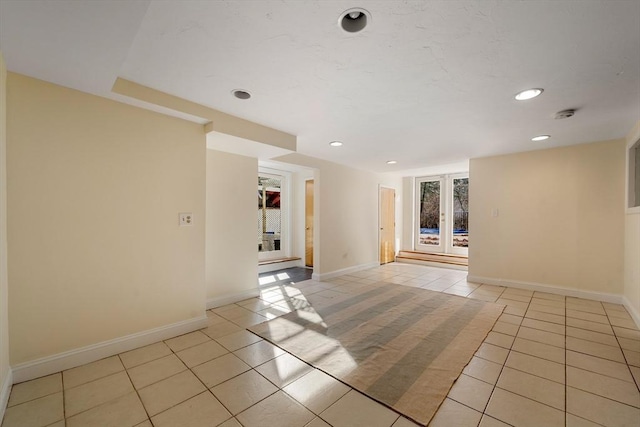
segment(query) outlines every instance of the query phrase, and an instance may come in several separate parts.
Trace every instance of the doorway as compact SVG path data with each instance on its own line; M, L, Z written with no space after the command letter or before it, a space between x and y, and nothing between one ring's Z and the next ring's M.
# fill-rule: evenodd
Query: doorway
M379 208L380 214L379 219L380 223L379 240L380 250L379 248L380 264L384 264L395 261L395 190L392 188L380 187L380 204Z
M309 267L313 267L313 237L314 229L313 225L314 221L314 180L306 180L305 183L305 266Z
M469 234L468 229L468 199L469 179L468 174L455 174L416 178L416 207L415 246L416 250L424 252L468 255Z

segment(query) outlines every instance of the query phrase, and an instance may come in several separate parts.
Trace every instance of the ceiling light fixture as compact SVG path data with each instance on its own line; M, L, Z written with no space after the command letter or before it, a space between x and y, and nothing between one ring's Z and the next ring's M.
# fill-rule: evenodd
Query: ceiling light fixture
M397 164L397 161L395 160L388 160L386 163L390 165Z
M339 26L345 31L349 33L356 33L362 31L366 27L368 23L371 19L369 12L361 8L353 8L346 11L341 14L338 22Z
M543 93L544 90L540 88L532 88L534 89L530 89L522 91L515 95L515 99L520 101L527 100L534 98L538 96Z
M333 141L329 143L330 146L335 147L339 147L343 145L344 144L340 141Z
M546 140L550 138L550 135L538 135L540 136L536 136L530 139L533 141L541 141Z
M232 91L233 96L234 96L239 99L244 100L251 98L251 94L247 91L240 89L236 89Z

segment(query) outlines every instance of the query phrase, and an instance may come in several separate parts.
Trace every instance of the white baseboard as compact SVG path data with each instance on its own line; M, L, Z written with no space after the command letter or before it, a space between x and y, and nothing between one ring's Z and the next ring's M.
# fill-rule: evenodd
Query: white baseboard
M219 297L208 299L206 303L206 308L207 310L225 305L230 304L247 299L257 297L260 295L260 290L256 288L237 293L230 294Z
M518 281L468 275L466 280L471 282L524 289L543 292L567 296L600 301L618 304L623 304L623 296L619 294L615 294L592 291L582 290L532 282Z
M292 261L279 262L270 264L260 265L258 267L258 274L274 271L291 268L298 267L304 267L302 260L290 260Z
M376 267L380 265L377 261L376 263L362 264L330 272L326 273L319 274L315 273L312 274L312 279L321 281L330 279L347 274Z
M13 382L13 377L11 368L9 368L7 375L4 381L0 386L0 423L2 419L3 419L10 395L11 389Z
M18 383L48 375L95 361L150 344L207 327L207 316L203 315L198 317L156 328L121 337L31 361L19 364L13 367L13 383Z
M631 303L626 296L622 296L623 304L631 316L635 323L638 328L640 329L640 313Z

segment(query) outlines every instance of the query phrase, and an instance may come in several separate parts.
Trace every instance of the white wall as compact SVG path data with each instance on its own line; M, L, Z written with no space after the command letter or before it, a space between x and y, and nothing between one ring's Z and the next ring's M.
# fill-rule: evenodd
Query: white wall
M627 301L627 306L632 312L639 327L640 327L640 207L630 209L626 209L625 216L624 283L624 295ZM636 141L640 140L640 120L629 134L627 138L626 150L628 156L628 150ZM628 168L629 163L627 158L626 164ZM627 188L624 194L628 194Z
M257 295L257 274L258 252L256 236L257 226L257 185L258 163L257 159L208 149L206 157L206 294L208 307L213 307Z
M2 419L7 401L11 383L9 356L9 336L8 313L8 285L7 262L7 204L6 146L6 68L3 57L0 51L0 419Z
M621 295L623 290L624 230L623 214L624 210L624 140L618 140L470 160L470 228L469 275L471 279L484 278L508 282L518 282L567 288L579 291ZM492 209L498 209L498 217L492 217Z
M11 361L13 365L148 330L204 317L205 303L204 233L205 203L205 138L203 126L115 102L9 72L7 98L7 146L9 246L9 288ZM191 227L178 227L178 212L193 212L196 223Z
M318 170L314 176L314 220L316 225L314 231L314 273L321 277L338 272L378 264L378 197L379 185L391 181L375 173L358 170L334 163L298 154L291 154L274 159L276 161L298 165Z

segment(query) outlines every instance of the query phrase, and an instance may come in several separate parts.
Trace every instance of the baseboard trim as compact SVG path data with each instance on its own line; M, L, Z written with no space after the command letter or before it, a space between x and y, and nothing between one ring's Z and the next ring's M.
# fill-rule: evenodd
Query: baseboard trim
M31 361L22 363L12 367L14 384L37 378L79 366L150 344L207 327L207 317L204 313L202 316L190 319L106 341Z
M320 281L327 280L340 276L351 273L376 267L380 265L378 262L374 263L362 264L330 272L321 274L315 273L312 274L312 279Z
M292 260L274 263L261 265L258 266L258 274L285 269L297 267L304 267L302 260L298 259L299 260Z
M591 291L581 290L577 289L538 283L510 280L468 275L467 281L472 282L530 290L543 292L573 297L595 300L618 304L623 304L623 295Z
M225 305L230 304L247 299L257 297L260 295L260 290L257 288L241 292L227 295L210 299L207 300L206 306L207 310Z
M10 395L11 389L13 382L13 375L12 370L13 369L9 368L8 373L4 381L1 386L0 393L0 423L2 419L3 419Z
M640 329L640 312L638 312L636 308L632 305L628 298L625 296L622 296L622 302L634 321L637 327Z

